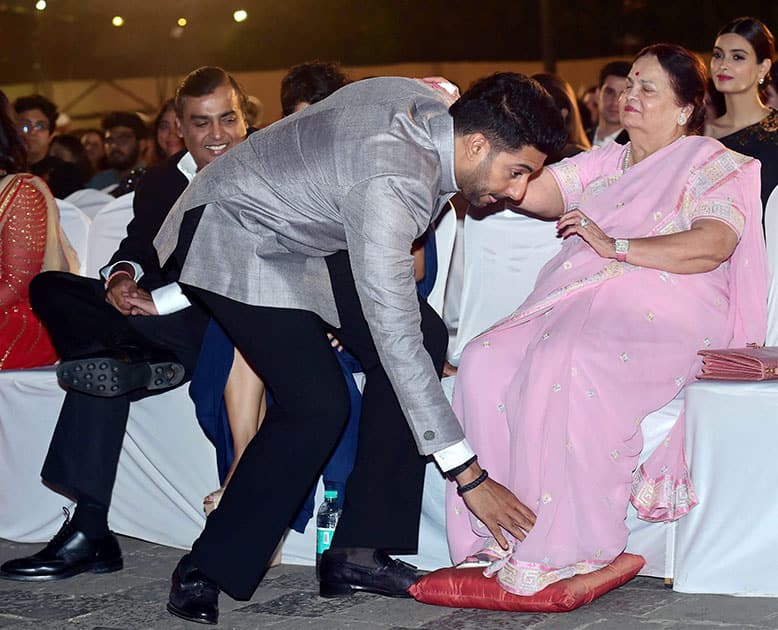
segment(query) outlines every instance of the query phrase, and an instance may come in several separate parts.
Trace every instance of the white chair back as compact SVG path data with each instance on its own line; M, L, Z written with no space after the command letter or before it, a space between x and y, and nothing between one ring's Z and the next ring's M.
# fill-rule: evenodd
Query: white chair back
M97 277L100 269L108 263L121 241L127 234L126 228L133 216L133 209L134 191L113 200L95 215L92 223L87 250L86 265L86 275L90 277Z
M778 187L776 187L771 194L766 204L764 212L767 255L770 274L770 281L768 297L768 320L766 340L765 344L769 346L778 346Z
M114 200L113 196L101 191L89 188L76 191L67 196L65 200L73 204L79 208L91 219L105 206Z
M427 300L434 310L442 317L447 283L456 233L456 211L450 206L445 212L435 229L435 241L437 256L437 272L435 282Z
M88 240L90 229L90 218L76 206L66 201L57 199L56 202L59 209L60 219L60 224L65 235L77 254L79 263L79 274L84 275L86 268L86 264L88 244Z
M468 214L465 219L464 234L464 274L457 339L449 360L456 365L466 344L472 339L497 321L513 312L526 298L533 289L537 275L544 264L560 250L561 240L556 237L556 221L544 221L507 210L479 219Z

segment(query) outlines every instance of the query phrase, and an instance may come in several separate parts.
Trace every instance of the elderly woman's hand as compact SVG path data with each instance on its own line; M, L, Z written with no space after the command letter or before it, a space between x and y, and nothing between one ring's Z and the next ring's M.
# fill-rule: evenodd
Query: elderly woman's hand
M566 213L561 216L557 223L557 227L559 234L562 238L567 238L574 234L576 234L590 245L594 249L597 254L604 258L616 258L615 245L615 239L608 236L602 230L596 223L577 209Z
M458 87L443 77L437 76L432 77L425 77L417 80L431 87L445 96L448 104L453 104L460 96Z

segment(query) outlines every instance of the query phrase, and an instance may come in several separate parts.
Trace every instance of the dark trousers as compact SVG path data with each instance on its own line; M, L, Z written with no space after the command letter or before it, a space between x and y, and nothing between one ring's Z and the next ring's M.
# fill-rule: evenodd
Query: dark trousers
M347 484L344 508L332 546L379 548L394 552L415 552L417 545L425 460L419 453L392 387L381 365L361 309L345 251L327 259L342 327L334 330L309 311L249 306L200 289L190 288L217 319L272 391L276 404L270 408L261 429L246 449L217 510L208 517L204 531L192 547L192 562L229 594L236 599L249 599L265 572L265 568L281 536L320 473L348 419L348 390L324 332L330 329L363 365L366 376L356 464ZM443 323L425 301L420 301L424 342L440 374L448 337Z
M172 352L185 367L188 378L195 364L208 317L197 305L172 314L161 316L124 316L106 302L102 281L62 272L46 272L33 279L30 288L31 302L36 313L46 325L56 349L63 360L84 356L97 355L124 345L131 345L144 349ZM66 394L43 467L42 476L45 481L77 500L85 499L109 507L131 401L157 393L141 390L113 398L101 398L70 390Z

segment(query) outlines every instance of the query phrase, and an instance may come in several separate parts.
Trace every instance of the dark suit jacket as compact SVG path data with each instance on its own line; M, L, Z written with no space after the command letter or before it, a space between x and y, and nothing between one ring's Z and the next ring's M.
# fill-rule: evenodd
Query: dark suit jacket
M188 185L188 181L177 165L185 151L176 154L157 167L150 170L140 182L136 190L133 205L133 218L127 228L127 235L121 242L118 249L111 258L109 264L124 260L139 263L145 272L139 283L141 287L149 291L178 280L180 270L173 258L161 269L153 240L165 218L177 199Z
M622 131L618 134L614 140L616 143L624 145L630 141L629 135L626 129L622 129ZM587 133L588 138L590 142L594 145L594 137L597 130L597 126Z

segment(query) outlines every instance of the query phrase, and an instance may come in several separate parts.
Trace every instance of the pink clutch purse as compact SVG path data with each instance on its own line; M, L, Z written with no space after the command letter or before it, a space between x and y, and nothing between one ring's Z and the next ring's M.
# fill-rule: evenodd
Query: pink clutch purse
M697 379L733 380L740 381L760 381L778 379L778 347L767 347L749 346L744 348L735 348L698 351L703 361L701 373L697 375Z

